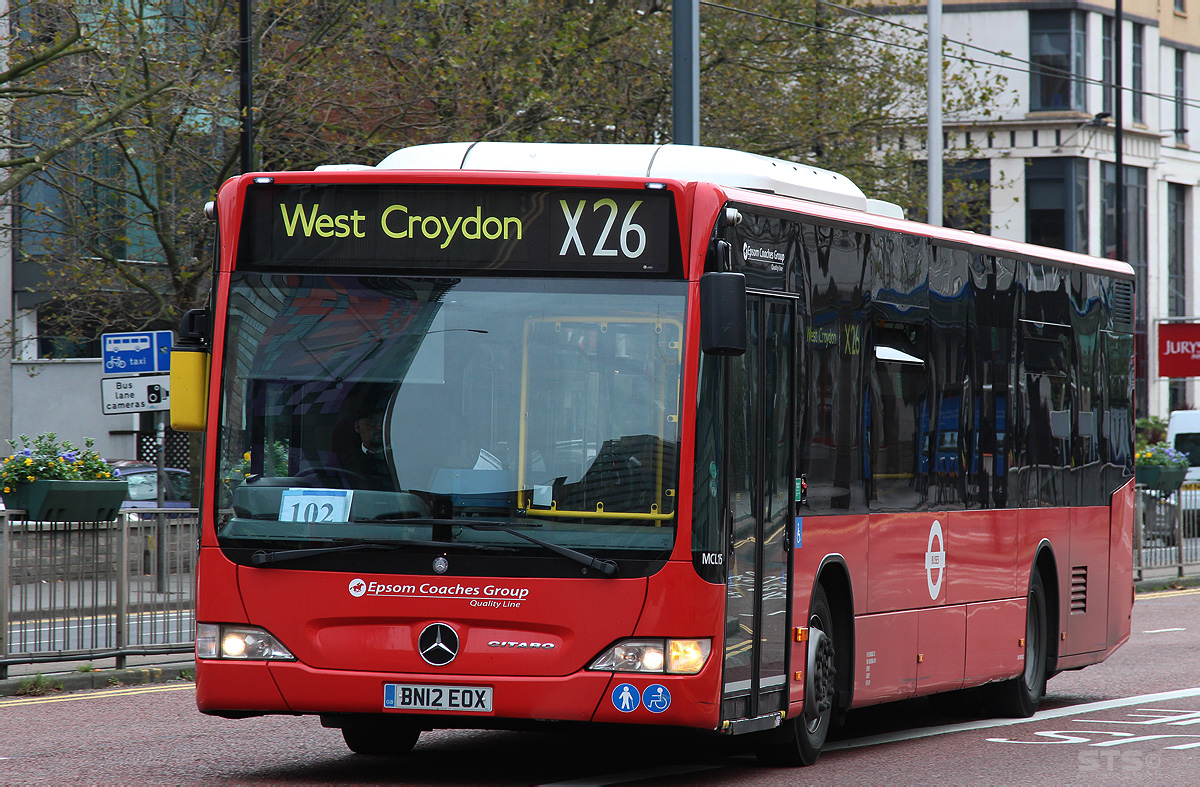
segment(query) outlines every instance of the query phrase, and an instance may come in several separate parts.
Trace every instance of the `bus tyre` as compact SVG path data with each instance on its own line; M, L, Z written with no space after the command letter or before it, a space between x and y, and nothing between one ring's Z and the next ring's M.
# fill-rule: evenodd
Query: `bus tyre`
M342 728L342 734L347 747L355 753L361 755L398 757L410 753L419 738L421 730L407 725L401 725L381 718L378 722L360 721L345 724Z
M798 716L785 720L779 729L768 733L771 741L760 746L757 751L758 759L764 764L778 766L806 766L815 763L823 748L831 725L836 679L836 669L832 614L823 587L818 584L814 590L810 609L807 656L805 675L805 702L803 712Z
M1030 717L1035 713L1045 692L1049 641L1049 630L1046 598L1040 573L1036 569L1032 576L1028 595L1024 661L1024 671L1015 678L988 686L992 708L997 715L1019 718Z

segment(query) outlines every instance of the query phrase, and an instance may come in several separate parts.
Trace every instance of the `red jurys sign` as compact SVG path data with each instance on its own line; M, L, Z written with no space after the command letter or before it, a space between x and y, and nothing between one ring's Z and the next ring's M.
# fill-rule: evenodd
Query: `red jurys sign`
M1158 375L1164 377L1178 378L1191 377L1200 377L1200 323L1161 323L1158 328L1159 364Z

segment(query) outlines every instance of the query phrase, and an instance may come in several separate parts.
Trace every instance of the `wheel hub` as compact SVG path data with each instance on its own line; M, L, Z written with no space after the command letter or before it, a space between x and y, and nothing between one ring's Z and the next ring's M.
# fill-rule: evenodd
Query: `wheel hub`
M810 727L818 722L832 707L834 691L834 678L835 674L834 651L832 640L819 629L811 628L809 635L809 644L807 660L807 674L806 678L804 716Z

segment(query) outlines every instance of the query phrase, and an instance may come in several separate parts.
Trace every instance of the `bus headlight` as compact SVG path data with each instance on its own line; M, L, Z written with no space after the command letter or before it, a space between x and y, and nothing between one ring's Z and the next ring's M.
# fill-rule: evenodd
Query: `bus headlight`
M710 654L711 648L711 639L673 639L668 641L668 651L667 672L674 674L696 674L703 668Z
M261 628L249 626L201 623L197 625L196 653L198 658L205 659L261 660L295 660L295 656L272 635Z
M622 640L603 652L589 665L589 669L622 672L681 674L696 674L703 668L711 651L711 639L669 639L647 638Z

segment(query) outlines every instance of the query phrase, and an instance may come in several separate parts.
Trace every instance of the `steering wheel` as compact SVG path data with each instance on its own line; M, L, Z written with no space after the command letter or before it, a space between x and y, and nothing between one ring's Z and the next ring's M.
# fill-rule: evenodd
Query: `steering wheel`
M339 476L346 480L351 480L361 482L365 485L369 483L368 479L360 473L350 470L344 468L320 465L311 465L296 473L294 477L299 478L314 476L321 474L337 477Z

